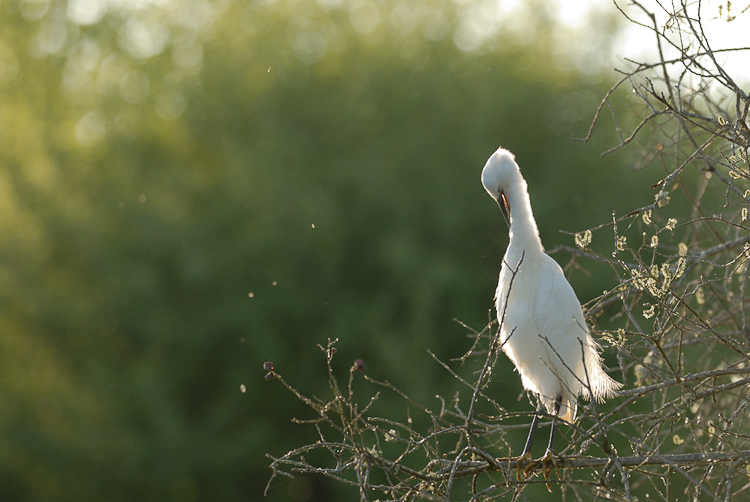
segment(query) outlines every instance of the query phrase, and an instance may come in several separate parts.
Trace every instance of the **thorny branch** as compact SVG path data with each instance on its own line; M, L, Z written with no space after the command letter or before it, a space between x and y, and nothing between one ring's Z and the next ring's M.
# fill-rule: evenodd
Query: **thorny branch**
M565 270L610 270L613 287L584 306L591 330L616 356L616 376L626 387L604 406L583 405L578 422L570 425L556 452L557 479L549 480L567 501L606 498L617 500L746 500L750 491L750 425L748 418L750 371L750 329L747 322L747 283L750 252L750 171L748 167L750 97L722 67L721 58L748 47L714 51L705 36L704 21L724 22L741 13L728 2L717 14L708 15L703 1L656 2L651 10L646 2L614 3L628 20L648 30L656 43L655 59L621 70L622 78L604 94L584 141L602 124L601 110L610 109L619 143L603 153L632 152L631 164L636 170L658 162L665 173L656 185L654 202L576 234L576 247L559 246L551 252L571 256ZM278 375L273 375L312 411L313 418L296 422L315 427L319 440L271 459L272 479L297 473L320 474L357 489L361 500L526 500L524 486L546 484L538 475L519 479L508 438L525 433L532 413L509 412L486 391L500 349L497 320L478 330L463 324L473 342L467 354L448 363L432 356L466 390L446 399L435 409L418 402L389 382L359 376L357 363L350 368L347 388L341 388L331 367L336 340L322 348L328 364L331 396L321 401L307 398ZM380 395L375 389L400 396L410 409L408 422L375 415L372 409ZM632 116L618 117L616 100L623 89L633 90ZM358 402L365 389L373 397ZM475 373L467 377L465 371L474 364Z

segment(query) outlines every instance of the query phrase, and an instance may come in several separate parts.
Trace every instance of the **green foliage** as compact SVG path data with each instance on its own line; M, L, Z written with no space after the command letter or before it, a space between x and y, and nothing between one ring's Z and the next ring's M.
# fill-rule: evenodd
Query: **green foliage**
M570 136L583 134L598 97L591 84L553 63L544 42L517 47L498 34L482 51L462 52L451 42L450 25L442 36L427 25L399 31L383 12L380 24L367 35L358 34L348 5L326 8L312 1L245 4L237 1L111 9L94 21L71 14L76 2L7 2L0 23L0 286L2 331L0 357L0 492L5 500L244 500L258 497L270 474L265 453L279 454L312 438L289 420L307 411L272 382L263 381L262 362L270 358L307 395L328 391L316 344L339 337L338 370L363 357L369 375L394 382L421 403L452 395L457 384L425 351L431 350L444 360L462 355L471 343L454 318L476 327L486 324L506 236L501 219L478 181L486 157L500 144L514 150L527 178L544 242L550 247L573 240L557 231L583 229L644 201L629 201L628 189L646 182L597 158L601 147L570 142ZM507 360L497 368L497 399L513 406L521 387ZM572 273L583 299L597 295L611 280ZM269 501L304 496L308 487L280 483L270 489ZM343 488L311 478L313 499L326 500ZM434 4L451 21L458 7Z

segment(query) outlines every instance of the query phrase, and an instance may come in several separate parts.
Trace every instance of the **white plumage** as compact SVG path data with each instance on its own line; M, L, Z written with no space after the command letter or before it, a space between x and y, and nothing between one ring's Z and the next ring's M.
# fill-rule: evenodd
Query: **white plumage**
M482 171L482 183L489 194L498 202L509 225L510 241L503 260L496 296L496 306L500 327L500 340L504 351L514 364L521 377L524 388L536 394L548 413L570 422L575 420L578 395L603 401L622 386L604 372L598 344L593 340L586 325L580 303L557 262L545 253L533 215L526 183L512 154L501 147L489 158ZM536 423L535 419L524 456L528 453ZM552 436L548 450L552 448Z

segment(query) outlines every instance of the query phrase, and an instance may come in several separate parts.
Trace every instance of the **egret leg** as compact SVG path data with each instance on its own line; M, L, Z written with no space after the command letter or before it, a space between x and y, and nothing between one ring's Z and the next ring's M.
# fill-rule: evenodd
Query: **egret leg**
M551 428L548 446L544 456L529 464L524 470L524 474L529 475L527 474L541 464L543 467L543 472L545 480L549 481L549 477L551 470L551 468L549 464L557 470L557 466L554 457L553 450L557 421L562 402L562 396L558 396L555 401L555 412L552 418ZM548 491L551 491L551 487L548 481L547 485ZM535 428L535 424L533 422L531 427ZM539 415L535 415L535 422L538 416Z
M533 460L533 458L530 452L534 439L540 417L540 413L542 408L541 399L538 399L537 407L529 431L526 443L522 453L520 457L517 457L517 478L520 482L522 478L522 466L524 462L529 462Z
M540 417L538 412L541 411L538 405L537 412L534 416L531 425L525 446L522 453L522 457L530 453L531 448L534 440L536 431Z
M551 429L550 434L548 445L546 452L552 452L554 444L554 440L556 431L556 424L557 426L556 420L559 414L562 402L562 396L558 396L555 401L555 413L552 419Z

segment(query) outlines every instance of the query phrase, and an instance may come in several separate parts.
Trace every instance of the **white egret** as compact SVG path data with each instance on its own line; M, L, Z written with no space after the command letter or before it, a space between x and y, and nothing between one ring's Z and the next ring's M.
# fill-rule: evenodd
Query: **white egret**
M502 349L514 364L521 377L524 388L538 396L538 405L522 455L518 459L519 476L522 463L532 459L530 450L543 407L553 418L548 446L544 457L530 465L527 470L540 463L554 462L552 452L557 417L571 424L575 420L578 395L601 402L622 386L604 372L598 345L592 338L585 322L580 302L558 263L544 252L531 206L526 184L512 153L500 147L489 159L483 168L482 183L491 197L496 200L509 226L510 241L503 259L495 301L500 328L499 336Z

